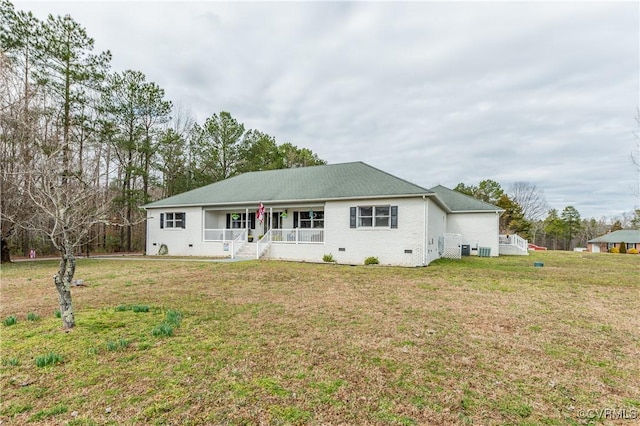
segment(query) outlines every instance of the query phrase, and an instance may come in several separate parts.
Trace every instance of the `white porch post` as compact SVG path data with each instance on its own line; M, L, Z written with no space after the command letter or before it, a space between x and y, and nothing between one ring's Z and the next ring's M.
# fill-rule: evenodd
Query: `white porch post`
M245 227L246 231L245 242L248 242L248 239L250 223L249 208L247 208L249 207L245 208L245 214L246 220Z

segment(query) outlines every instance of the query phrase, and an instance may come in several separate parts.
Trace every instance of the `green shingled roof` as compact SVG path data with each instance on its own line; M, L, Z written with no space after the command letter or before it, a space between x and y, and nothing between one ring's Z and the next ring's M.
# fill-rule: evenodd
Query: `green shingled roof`
M452 212L470 212L493 211L504 211L504 209L476 199L472 197L450 189L440 185L437 186L430 189L437 194L437 195Z
M253 172L246 173L168 198L151 203L143 207L148 208L179 206L204 206L234 204L256 204L261 201L268 202L315 201L346 198L397 196L432 194L429 190L394 176L361 162Z
M618 230L588 241L588 243L619 243L623 242L628 243L640 243L640 230Z

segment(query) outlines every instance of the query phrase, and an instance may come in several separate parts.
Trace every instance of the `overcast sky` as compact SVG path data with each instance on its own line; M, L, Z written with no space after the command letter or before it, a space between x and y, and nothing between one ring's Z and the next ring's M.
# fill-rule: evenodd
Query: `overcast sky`
M583 218L620 215L639 205L637 193L640 176L631 165L631 153L638 149L634 133L640 94L640 11L639 2L510 2L235 2L32 2L14 1L16 9L31 10L38 18L69 13L96 41L96 51L111 50L113 71L138 70L165 89L168 100L189 110L200 124L212 114L227 110L248 129L256 129L274 136L278 143L289 142L312 150L329 163L362 161L427 188L440 184L453 188L458 183L475 184L484 179L497 180L506 190L515 181L529 181L542 189L551 207L561 210L569 204L577 208Z

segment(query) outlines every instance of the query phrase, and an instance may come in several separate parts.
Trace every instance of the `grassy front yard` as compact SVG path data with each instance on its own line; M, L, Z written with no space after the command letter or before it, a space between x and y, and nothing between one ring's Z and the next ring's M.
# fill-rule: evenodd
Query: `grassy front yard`
M87 287L73 287L77 327L69 333L62 332L56 316L57 296L51 279L57 262L24 262L2 267L0 321L1 354L0 377L0 420L5 424L322 424L533 424L634 424L640 420L615 421L610 418L593 418L600 409L623 409L628 417L640 412L640 256L549 252L523 257L465 258L461 261L443 261L418 269L256 261L236 263L162 261L80 260L76 277L85 280ZM545 262L542 268L533 268L533 261Z

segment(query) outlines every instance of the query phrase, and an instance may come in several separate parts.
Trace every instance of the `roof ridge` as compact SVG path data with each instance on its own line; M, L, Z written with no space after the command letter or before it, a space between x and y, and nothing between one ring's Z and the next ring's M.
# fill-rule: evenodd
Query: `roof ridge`
M500 210L504 211L504 209L491 203L481 200L472 196L468 194L463 193L454 189L449 188L439 184L431 188L432 192L435 188L441 188L446 190L456 195L457 196L465 197L475 202L480 203L481 203L496 210Z
M412 185L423 190L428 193L433 193L433 191L422 186L415 184L415 183L391 174L391 173L370 165L361 161L356 162L360 163L370 168L382 173L399 180Z

